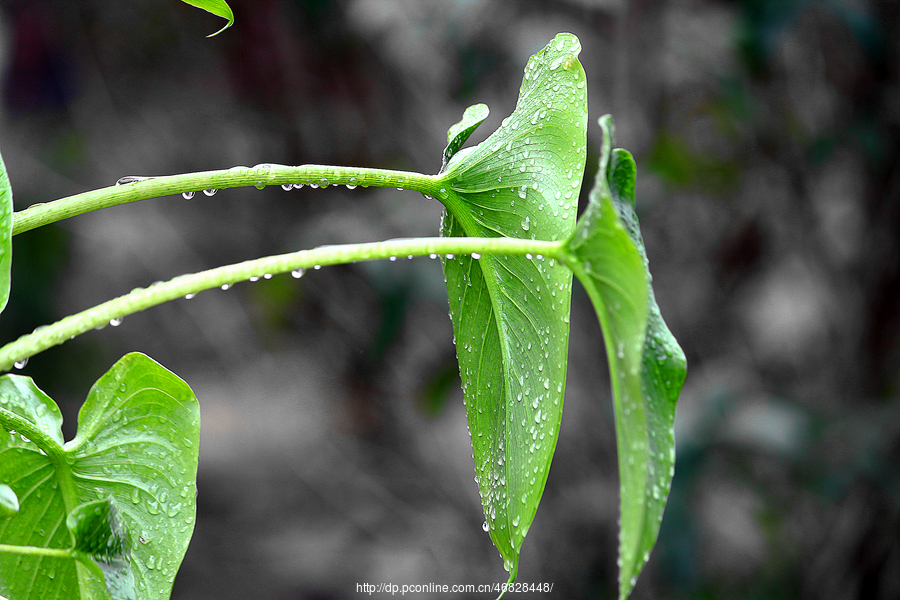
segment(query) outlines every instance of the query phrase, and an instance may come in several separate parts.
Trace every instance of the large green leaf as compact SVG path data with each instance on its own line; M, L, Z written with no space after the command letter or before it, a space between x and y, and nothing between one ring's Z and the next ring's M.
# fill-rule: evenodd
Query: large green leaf
M559 432L566 373L572 272L561 263L541 257L488 255L447 257L443 262L478 483L486 520L485 525L513 581L516 577L520 547L535 515L544 488ZM469 117L449 131L451 156L442 173L442 201L446 207L442 225L442 236L500 236L552 240L566 240L574 227L585 158L587 117L585 75L577 57L582 46L572 34L560 34L528 61L516 108L498 130L474 148L451 152L458 135L471 133L472 124L487 113L466 111Z
M655 543L674 472L674 440L673 425L675 405L685 378L686 364L684 354L662 319L652 291L647 260L634 208L635 163L627 150L613 149L613 127L611 117L601 118L604 137L599 169L589 204L566 248L568 262L590 296L603 330L613 389L621 492L620 557L620 598L627 598Z
M12 256L13 196L11 186L2 156L0 156L0 313L4 310L8 301L10 290L10 276Z
M215 36L233 25L234 21L233 11L224 0L181 0L185 3L204 10L222 18L226 19L227 23L219 30L207 37Z
M0 543L66 549L75 543L65 524L68 514L81 504L113 498L130 537L132 570L138 598L168 598L176 572L186 550L195 522L196 477L199 447L199 406L193 392L182 380L144 355L133 353L122 358L92 388L80 412L77 437L65 444L62 439L60 409L27 377L7 374L0 379L0 424L8 433L0 432L0 482L9 485L18 497L20 508L16 516L0 522ZM13 600L107 598L106 590L81 561L0 553L0 594Z

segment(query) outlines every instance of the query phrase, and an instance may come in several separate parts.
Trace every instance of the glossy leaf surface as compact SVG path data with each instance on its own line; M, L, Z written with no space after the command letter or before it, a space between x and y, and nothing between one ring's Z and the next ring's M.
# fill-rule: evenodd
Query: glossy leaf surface
M0 313L4 310L8 302L11 282L10 278L12 255L13 197L10 181L1 155L0 157Z
M600 166L588 206L567 246L568 262L590 297L603 330L614 398L621 496L620 553L620 599L628 596L655 543L674 472L674 410L686 373L685 356L661 317L652 291L647 260L634 208L635 164L630 154L622 149L613 150L613 129L611 117L601 119L604 135Z
M186 3L201 9L223 18L228 22L220 30L206 37L215 36L233 25L234 21L233 11L224 0L181 0Z
M493 255L446 257L443 263L478 483L488 531L514 581L517 572L519 552L542 495L559 432L566 373L572 271L553 260L536 257ZM442 175L444 211L442 236L500 236L560 241L568 238L574 227L585 158L587 112L585 74L577 58L581 48L576 36L561 33L527 63L516 109L491 136L474 148L461 150L452 157ZM458 125L451 129L450 137L468 128Z
M0 543L64 549L73 548L73 539L66 526L67 515L80 504L113 498L132 543L131 561L137 598L169 598L174 577L183 557L194 526L197 463L199 448L199 407L193 392L182 380L144 355L131 353L122 358L92 388L79 414L78 433L72 441L63 443L59 408L27 377L6 374L0 380L0 480L10 486L19 498L20 510L13 518L0 522ZM108 597L102 585L80 561L0 553L0 594L14 600L100 598Z

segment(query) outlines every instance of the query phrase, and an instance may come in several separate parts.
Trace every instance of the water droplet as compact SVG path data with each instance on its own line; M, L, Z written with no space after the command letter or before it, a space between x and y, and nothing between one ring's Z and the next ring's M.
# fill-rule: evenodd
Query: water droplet
M125 185L134 183L145 180L150 179L150 177L132 176L126 176L117 180L115 185Z
M184 297L184 298L189 300L195 297L197 295L194 293L187 293Z
M305 272L305 268L299 268L291 271L291 276L296 279L298 279L303 276Z
M526 198L527 190L528 185L523 185L518 189L518 194L519 198L524 199Z
M15 362L14 365L15 368L20 370L24 368L27 364L28 362L28 358L25 358Z
M203 194L207 196L212 196L216 194L218 190L214 188L209 188L211 189L205 189L203 190Z
M284 191L291 191L293 188L293 184L291 183L285 183L287 184L282 184L281 186Z
M231 284L225 283L227 284L222 284L221 287L222 290L228 290L231 286Z
M110 326L115 327L120 326L123 321L124 317L118 317L110 320L109 323Z
M521 225L523 231L529 231L530 229L530 217L526 216L522 222Z
M474 253L471 253L471 258L473 259L478 260L481 258L481 254L472 252Z
M489 526L487 522L488 521L484 521L482 527L483 531L488 532L489 530Z

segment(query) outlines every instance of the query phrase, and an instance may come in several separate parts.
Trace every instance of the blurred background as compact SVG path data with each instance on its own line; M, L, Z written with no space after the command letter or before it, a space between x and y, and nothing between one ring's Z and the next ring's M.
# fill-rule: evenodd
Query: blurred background
M673 599L900 598L900 4L894 0L305 0L232 0L236 26L208 40L222 20L174 0L5 0L0 3L0 141L18 208L113 184L124 175L161 175L267 162L339 164L438 172L447 129L471 103L485 102L493 112L472 141L480 141L513 109L526 60L561 30L579 35L589 90L589 159L583 201L596 169L600 115L614 114L620 146L633 151L638 165L638 208L661 311L688 355L689 372L677 415L678 463L659 542L632 597ZM296 280L285 274L157 307L32 358L23 371L61 405L69 438L88 387L126 351L144 351L188 381L200 399L203 418L197 528L174 588L173 598L343 599L361 597L357 583L488 583L506 580L501 559L484 533L440 267L436 261L420 259L321 269ZM0 324L2 342L139 286L219 265L324 244L437 235L440 207L414 193L376 189L283 191L278 187L223 190L213 197L167 197L96 212L15 237L12 298ZM609 384L599 326L583 291L575 285L568 390L558 449L542 503L523 549L518 581L554 584L552 598L615 598L618 482Z

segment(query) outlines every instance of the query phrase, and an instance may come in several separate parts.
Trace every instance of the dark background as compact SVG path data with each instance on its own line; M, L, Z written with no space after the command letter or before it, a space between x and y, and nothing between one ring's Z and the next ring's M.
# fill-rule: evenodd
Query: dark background
M479 142L513 108L526 59L562 30L578 34L590 89L589 162L596 162L600 115L614 114L620 145L633 151L638 165L638 206L660 308L688 356L688 379L678 407L676 476L657 547L633 594L636 599L900 598L900 284L900 3L893 1L781 1L233 0L236 26L208 40L222 20L173 0L7 0L0 3L1 145L19 208L115 183L120 176L169 174L260 163L323 163L437 172L448 129L471 103L486 102L493 114L472 139ZM321 269L297 280L285 275L160 306L32 358L24 371L62 405L71 437L78 408L93 381L127 351L143 351L183 377L200 397L203 418L197 527L174 590L174 598L360 599L356 583L486 583L506 580L501 561L483 530L440 267L434 260L421 259ZM226 263L323 244L437 235L440 209L417 194L379 189L282 191L278 188L225 190L212 197L156 199L82 216L15 237L12 298L0 322L3 341L142 285ZM554 598L615 597L618 491L611 403L600 329L582 290L575 286L568 391L558 449L542 504L523 549L519 581L554 583Z

